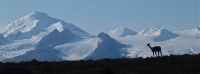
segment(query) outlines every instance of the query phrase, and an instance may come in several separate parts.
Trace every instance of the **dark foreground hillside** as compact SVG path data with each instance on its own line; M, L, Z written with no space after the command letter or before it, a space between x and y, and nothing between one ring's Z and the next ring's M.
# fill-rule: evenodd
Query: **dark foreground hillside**
M86 60L76 61L71 61L53 62L48 62L46 61L42 62L35 60L33 60L29 62L25 62L15 63L11 62L3 63L0 62L0 74L200 74L200 54L196 55L190 55L184 54L186 55L173 55L160 57L154 58L144 58L146 59L140 58L128 59L124 58L120 59L105 59L93 61L94 60L90 60L84 61Z

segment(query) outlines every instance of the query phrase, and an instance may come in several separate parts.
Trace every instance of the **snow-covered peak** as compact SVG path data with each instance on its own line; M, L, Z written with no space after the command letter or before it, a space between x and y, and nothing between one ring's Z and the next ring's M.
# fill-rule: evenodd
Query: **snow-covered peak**
M0 29L0 33L4 35L4 37L8 37L9 35L13 36L12 35L18 34L16 33L20 31L23 34L29 34L29 36L25 35L27 39L28 38L32 37L32 36L40 33L46 31L44 32L49 31L47 32L52 31L55 29L56 29L60 32L65 28L69 29L72 33L78 36L88 36L90 35L86 32L82 30L78 27L75 26L75 25L68 23L67 23L64 21L54 18L51 17L46 14L46 13L36 11L34 12L29 14L21 18L20 19L13 22L12 23L5 26ZM20 39L19 37L18 39Z
M109 32L109 35L112 37L117 37L115 36L119 37L123 37L129 35L136 35L138 33L134 31L133 31L130 29L122 27L118 28Z
M148 28L150 29L145 29L138 33L138 35L147 36L152 36L154 40L154 42L159 42L169 40L177 37L180 36L176 34L171 32L172 31L170 31L166 29L162 29L158 27L154 26L156 27Z
M148 28L150 29L145 29L138 33L138 35L149 36L168 36L173 35L173 37L176 36L176 37L179 35L176 35L170 31L166 29L162 29L158 27L154 26L156 27Z
M41 31L41 29L42 29L49 26L51 23L55 23L57 19L52 18L45 13L36 11L34 12L33 12L21 18L20 19L13 22L5 26L0 29L0 33L4 35L4 37L6 37L11 34L15 34L19 31L22 33L30 32L32 29L38 29L36 30Z
M162 30L164 29L160 29L160 28L156 26L148 29L145 29L138 33L140 35L148 36L155 35L159 35L161 31Z
M25 20L34 19L38 19L38 20L50 18L51 17L46 14L47 13L42 12L37 11L33 12L19 19L21 20Z

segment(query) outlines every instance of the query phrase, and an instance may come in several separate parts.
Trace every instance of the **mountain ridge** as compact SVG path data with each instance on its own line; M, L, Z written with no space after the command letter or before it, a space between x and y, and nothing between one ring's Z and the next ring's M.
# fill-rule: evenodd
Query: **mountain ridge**
M172 32L168 30L157 27L152 27L145 29L138 33L130 29L121 27L110 31L107 35L107 33L102 32L97 36L90 36L90 34L72 24L66 22L49 16L45 13L41 12L33 12L7 25L0 29L0 33L2 34L0 41L5 41L0 47L0 60L9 59L12 61L17 61L25 59L30 60L34 58L41 60L72 60L91 59L114 58L127 57L131 58L142 57L147 57L152 56L152 52L146 45L147 43L151 43L153 47L158 45L162 47L163 55L176 54L185 54L183 53L195 54L200 52L199 47L200 31L198 27L190 30L182 30L182 33L176 32ZM36 54L40 55L39 58ZM31 59L28 58L31 57Z

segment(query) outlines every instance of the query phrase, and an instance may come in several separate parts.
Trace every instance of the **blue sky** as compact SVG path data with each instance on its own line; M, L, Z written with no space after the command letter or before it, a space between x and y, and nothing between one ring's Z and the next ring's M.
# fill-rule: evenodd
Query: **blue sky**
M133 30L137 32L138 32L146 28L157 26L161 28L165 28L171 31L173 31L179 29L189 29L193 28L198 27L200 26L199 21L200 14L199 13L199 4L199 0L17 0L19 1L13 0L0 0L0 27L4 26L30 13L36 11L44 12L48 14L49 16L63 20L69 23L71 23L84 30L91 34L95 34L96 35L101 32L105 32L107 33L111 30L115 29L119 27L125 27Z

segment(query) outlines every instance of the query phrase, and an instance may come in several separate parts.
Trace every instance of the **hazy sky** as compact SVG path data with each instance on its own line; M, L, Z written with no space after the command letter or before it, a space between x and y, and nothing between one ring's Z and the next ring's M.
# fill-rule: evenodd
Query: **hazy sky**
M73 24L91 34L95 34L96 35L101 32L105 32L107 33L111 30L115 29L119 27L125 27L133 30L137 32L138 32L146 28L157 26L161 28L165 28L171 31L173 31L179 29L189 29L193 28L198 27L200 26L199 21L200 14L199 13L200 8L199 4L199 0L0 0L0 27L4 26L30 13L36 11L44 12L48 14L49 16L60 19Z

